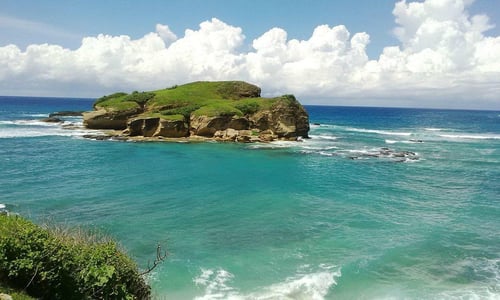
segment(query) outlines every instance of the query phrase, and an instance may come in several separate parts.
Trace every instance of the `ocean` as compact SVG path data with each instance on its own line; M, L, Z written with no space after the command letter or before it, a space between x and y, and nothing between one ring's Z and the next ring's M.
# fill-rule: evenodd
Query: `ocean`
M307 106L311 122L310 138L299 142L276 142L265 144L189 143L98 141L83 138L86 129L66 130L59 124L42 123L38 120L55 111L72 110L91 110L93 99L0 97L0 204L41 224L46 221L98 230L116 239L143 269L155 256L158 242L168 251L168 259L148 276L155 299L500 299L500 111L429 110L425 109ZM69 117L64 124L81 124L81 117Z

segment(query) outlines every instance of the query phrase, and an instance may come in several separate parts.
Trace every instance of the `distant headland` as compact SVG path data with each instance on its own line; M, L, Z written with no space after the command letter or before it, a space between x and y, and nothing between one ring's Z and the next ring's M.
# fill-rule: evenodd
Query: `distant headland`
M149 92L116 93L99 98L93 103L94 110L82 113L84 126L90 129L109 130L109 137L130 140L207 140L242 142L265 142L277 140L289 140L294 141L308 137L309 127L309 115L292 94L271 98L262 98L260 87L241 81L228 81L208 82L204 81L185 84Z

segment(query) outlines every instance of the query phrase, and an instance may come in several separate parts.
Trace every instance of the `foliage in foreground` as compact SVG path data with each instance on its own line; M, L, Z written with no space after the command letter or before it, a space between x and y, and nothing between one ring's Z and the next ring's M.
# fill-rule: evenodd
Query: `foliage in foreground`
M14 300L33 300L37 298L30 297L29 295L28 295L23 291L14 289L6 286L1 283L3 282L0 282L0 295L5 294L10 296ZM1 296L0 299L3 299Z
M24 289L29 295L44 299L150 299L150 288L139 273L136 265L132 260L119 250L117 244L112 241L97 241L90 236L74 235L59 231L42 228L19 216L9 216L0 214L0 282L17 289Z

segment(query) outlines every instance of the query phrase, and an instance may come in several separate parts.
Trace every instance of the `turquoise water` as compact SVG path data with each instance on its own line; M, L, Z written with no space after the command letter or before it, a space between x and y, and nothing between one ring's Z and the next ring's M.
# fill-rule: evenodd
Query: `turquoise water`
M268 144L174 143L140 143L86 140L81 137L87 130L65 130L59 125L41 123L36 120L55 110L90 110L92 101L84 99L21 98L3 97L0 101L0 201L9 209L39 222L48 220L75 225L95 227L116 238L143 268L154 255L158 241L168 249L169 257L149 278L155 297L162 299L500 299L500 112L330 107L307 106L311 119L311 138L298 143L282 142ZM79 118L69 118L66 123L80 123Z

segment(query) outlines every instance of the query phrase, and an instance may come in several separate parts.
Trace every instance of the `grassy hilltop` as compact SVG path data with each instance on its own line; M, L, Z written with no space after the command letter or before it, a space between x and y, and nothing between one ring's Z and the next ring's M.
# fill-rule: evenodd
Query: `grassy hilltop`
M284 99L283 97L269 98L264 98L260 97L261 90L256 86L240 81L223 81L221 82L195 82L154 91L148 92L134 92L131 94L121 93L117 93L97 99L94 105L95 108L102 108L116 110L125 110L146 108L150 114L156 114L168 119L177 119L186 117L192 114L198 116L203 115L208 116L231 115L242 116L263 109L269 109L274 102Z

